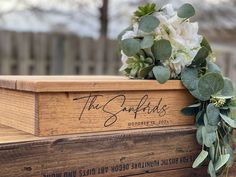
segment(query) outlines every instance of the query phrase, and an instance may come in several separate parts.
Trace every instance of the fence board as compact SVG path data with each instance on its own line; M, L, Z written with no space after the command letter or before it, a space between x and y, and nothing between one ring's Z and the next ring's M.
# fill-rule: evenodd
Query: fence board
M17 65L19 69L19 73L25 75L30 74L31 58L31 51L32 53L31 46L31 40L32 38L31 33L19 33L15 35L16 39L16 50L18 55L17 59L18 65Z
M49 45L49 35L45 33L34 33L33 36L33 49L34 57L35 63L34 61L35 66L35 70L34 74L41 75L45 74L47 73L47 69L48 61L47 62L48 57L49 53L48 55L49 49L48 51Z
M77 51L78 41L78 37L74 35L67 35L65 41L64 54L64 74L76 74L76 69L75 65L76 61Z
M3 74L9 75L12 74L11 68L13 63L13 59L12 52L13 54L12 43L12 33L7 31L1 31L0 34L0 47L1 63L1 68L0 73Z
M90 60L91 62L93 52L92 49L93 39L89 38L81 38L79 44L79 51L81 63L81 74L86 75L90 74L89 70L90 64Z
M51 49L51 70L50 74L54 75L58 75L63 73L64 54L64 36L59 34L52 34Z

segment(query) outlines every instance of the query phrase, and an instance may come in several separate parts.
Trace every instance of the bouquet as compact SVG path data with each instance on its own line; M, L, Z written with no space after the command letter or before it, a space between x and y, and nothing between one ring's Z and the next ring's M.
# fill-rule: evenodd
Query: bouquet
M202 145L202 151L193 163L193 168L200 166L206 159L208 162L208 173L213 177L223 174L227 176L228 170L234 163L234 152L232 144L236 143L236 139L233 135L233 131L236 127L236 121L232 116L231 110L236 108L235 91L234 87L230 79L223 76L221 69L214 63L215 59L211 47L205 37L198 34L198 23L189 21L195 14L195 10L193 6L187 3L182 5L178 10L175 10L170 3L158 9L154 3L141 6L134 13L132 20L132 25L122 31L118 37L122 58L121 58L123 65L119 70L132 79L156 79L159 83L163 84L170 79L179 79L197 101L191 105L182 109L182 113L189 116L195 116L197 131L196 136L198 143Z

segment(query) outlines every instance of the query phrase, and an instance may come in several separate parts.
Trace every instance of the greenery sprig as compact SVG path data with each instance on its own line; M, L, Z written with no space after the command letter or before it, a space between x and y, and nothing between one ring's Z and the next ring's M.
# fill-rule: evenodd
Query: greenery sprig
M208 161L208 172L211 177L224 174L227 176L228 170L234 164L234 152L233 145L236 141L233 131L236 127L236 120L232 114L232 109L236 109L235 90L231 80L223 75L221 70L214 62L214 57L211 47L205 38L197 34L198 27L195 23L191 23L189 19L196 14L192 5L187 3L182 5L176 12L170 4L158 9L155 4L147 4L138 8L133 17L133 24L122 32L118 37L122 56L123 65L120 70L126 75L131 78L148 79L155 79L160 83L164 83L170 79L180 79L184 85L196 100L194 104L182 109L182 113L188 116L195 116L195 122L197 129L196 137L199 144L202 145L202 151L191 166L195 168L199 167L204 161Z

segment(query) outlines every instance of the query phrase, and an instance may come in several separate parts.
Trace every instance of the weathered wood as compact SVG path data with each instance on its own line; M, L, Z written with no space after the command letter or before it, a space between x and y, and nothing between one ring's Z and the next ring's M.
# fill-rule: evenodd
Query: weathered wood
M108 133L78 135L47 138L39 138L2 126L0 126L0 135L4 135L0 140L0 161L1 177L45 177L54 174L63 174L71 172L76 173L76 177L83 176L99 176L104 177L123 176L148 172L164 171L185 168L190 168L194 159L199 152L200 147L195 143L195 128L191 127L183 127L139 130Z
M146 173L142 174L134 175L130 175L130 177L209 177L209 175L207 173L207 168L202 167L197 169L188 168L173 170L172 170L161 172ZM235 177L235 173L236 173L235 167L232 167L231 172L228 177Z
M50 35L45 33L34 33L33 36L33 46L34 62L35 71L34 74L42 75L45 74L49 74L47 70L47 69L49 63L48 59L49 53L49 47Z
M6 31L2 31L0 34L0 48L1 64L0 62L1 70L1 74L12 74L12 72L11 70L14 58L12 55L13 55L12 33Z
M5 88L1 90L0 99L0 105L3 115L8 115L0 119L1 123L36 135L43 136L57 135L77 133L110 131L154 127L161 127L183 125L191 125L195 122L193 118L188 118L181 113L182 108L193 103L194 99L185 88L180 81L169 81L165 84L160 84L155 81L130 80L126 78L110 76L104 77L100 76L94 77L85 76L81 77L63 76L65 77L45 77L41 76L35 77L19 77L9 76L2 79L0 78L0 87ZM14 113L15 107L20 107L16 115ZM149 88L145 87L149 84ZM31 105L30 108L27 104Z
M16 35L16 43L17 48L16 48L18 56L17 61L18 63L22 63L18 65L19 71L20 73L24 75L31 74L30 72L31 62L31 51L32 53L31 46L31 33L21 33L18 35Z

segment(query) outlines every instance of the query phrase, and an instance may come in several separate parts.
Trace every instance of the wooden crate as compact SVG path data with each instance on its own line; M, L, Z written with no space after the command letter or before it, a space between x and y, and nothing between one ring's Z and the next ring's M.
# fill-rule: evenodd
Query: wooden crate
M68 134L79 133L121 130L156 127L167 127L181 125L192 125L194 120L181 114L180 110L184 107L193 103L193 98L181 83L181 81L173 80L169 81L165 84L160 84L156 81L152 80L131 80L124 77L106 76L1 76L0 79L0 123L38 136L44 136Z
M0 177L80 177L84 176L103 177L120 177L124 176L143 177L199 177L207 177L206 168L194 169L191 168L192 163L201 149L197 144L195 139L195 127L189 126L181 126L169 128L157 128L141 130L140 129L129 131L120 131L97 133L92 133L80 135L68 135L48 137L36 137L32 135L6 126L0 125ZM235 176L235 168L232 168L231 177Z
M105 177L112 177L132 175L149 177L159 176L185 177L202 176L206 176L206 169L195 170L191 169L191 165L201 148L197 144L195 140L195 128L191 126L186 126L167 128L157 128L141 130L139 129L131 131L118 131L103 133L76 135L70 135L47 137L37 137L12 128L0 125L0 177L78 177L84 176Z

